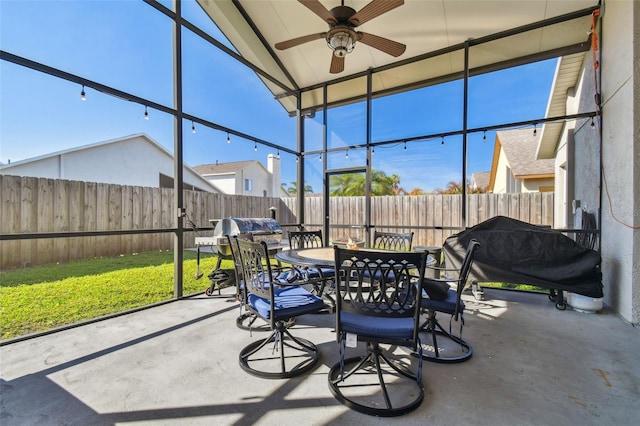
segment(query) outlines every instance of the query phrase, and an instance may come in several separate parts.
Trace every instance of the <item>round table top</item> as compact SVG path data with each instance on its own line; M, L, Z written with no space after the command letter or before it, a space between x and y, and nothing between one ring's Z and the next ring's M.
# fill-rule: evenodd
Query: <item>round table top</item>
M319 248L309 248L284 250L275 254L276 259L283 262L301 266L314 266L330 268L335 268L335 256L333 247L321 247ZM427 264L435 263L435 258L429 255L427 260Z
M275 257L282 262L304 266L317 266L333 268L335 264L335 256L333 247L320 247L318 248L290 249L276 253Z

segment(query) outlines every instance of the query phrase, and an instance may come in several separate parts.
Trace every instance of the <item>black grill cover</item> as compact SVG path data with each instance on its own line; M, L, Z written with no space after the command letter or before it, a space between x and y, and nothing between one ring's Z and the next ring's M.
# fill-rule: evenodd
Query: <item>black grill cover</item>
M567 291L593 298L603 297L602 286L602 276L600 270L601 257L597 251L581 246L570 238L557 231L501 216L497 216L446 239L443 248L447 268L459 268L469 240L473 238L480 242L480 247L476 250L469 280L484 282L505 282L519 284L528 284L550 289Z

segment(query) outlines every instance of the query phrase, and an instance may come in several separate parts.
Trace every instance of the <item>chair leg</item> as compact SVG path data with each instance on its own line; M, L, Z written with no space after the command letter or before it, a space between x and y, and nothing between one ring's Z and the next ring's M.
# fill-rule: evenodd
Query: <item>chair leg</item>
M423 386L417 379L421 375L412 373L408 368L387 356L377 343L367 343L367 354L363 356L350 358L344 361L344 371L339 362L331 368L328 378L330 390L336 399L350 408L365 414L383 417L388 417L404 415L414 410L422 403L424 396ZM372 383L365 380L371 373L371 367L375 372L378 382ZM385 380L385 375L391 379L395 378L392 388L394 392L390 393L389 388ZM369 388L379 388L380 392L363 393L363 390ZM383 368L386 363L392 370Z
M428 311L428 318L426 322L422 324L421 330L430 334L433 347L432 349L423 347L422 354L422 359L433 362L442 363L457 363L465 361L471 358L473 353L471 345L460 337L453 334L448 331L437 321L435 311ZM442 337L445 343L450 343L444 351L438 341L438 336ZM454 352L453 346L459 346L458 350ZM420 339L426 341L429 339Z
M335 313L336 302L332 296L328 294L333 285L333 280L327 279L313 284L311 292L325 301L325 310L319 312L324 312Z
M250 312L246 312L239 315L236 319L236 326L242 330L253 331L261 331L259 332L271 331L270 325L267 323L263 323L258 325L254 325L255 321L260 317ZM294 326L296 322L295 316L285 322L285 327L289 328Z
M270 379L291 378L305 373L315 367L319 360L319 353L316 346L308 340L293 336L287 328L287 323L280 321L277 326L268 337L252 342L240 351L239 360L240 366L249 373L261 377ZM287 369L287 362L298 362ZM284 351L287 349L296 353L287 355ZM267 346L272 343L272 348Z
M257 325L253 325L258 318L258 316L249 312L244 312L236 318L236 326L241 329L245 330L258 331L271 331L270 327L268 323L264 323Z

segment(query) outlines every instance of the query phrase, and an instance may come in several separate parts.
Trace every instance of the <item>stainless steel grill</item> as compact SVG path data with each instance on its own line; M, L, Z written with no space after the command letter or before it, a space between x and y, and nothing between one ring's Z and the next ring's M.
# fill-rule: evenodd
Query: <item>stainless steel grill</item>
M218 251L218 255L227 258L231 257L231 251L227 240L226 235L233 236L244 234L250 234L254 241L264 241L269 245L280 245L282 238L282 230L280 225L275 219L267 218L227 218L210 222L215 223L213 240Z
M279 248L282 238L282 230L280 225L275 219L269 218L225 218L223 219L213 219L209 221L214 227L214 235L211 237L196 237L195 242L198 249L198 268L197 277L202 275L199 268L200 252L200 246L214 246L218 257L214 271L208 276L211 280L211 285L206 291L206 295L212 295L216 287L219 291L221 282L225 281L233 275L234 270L224 271L220 269L222 259L232 259L231 249L226 236L235 236L243 234L250 235L253 241L264 241L271 247L278 246Z

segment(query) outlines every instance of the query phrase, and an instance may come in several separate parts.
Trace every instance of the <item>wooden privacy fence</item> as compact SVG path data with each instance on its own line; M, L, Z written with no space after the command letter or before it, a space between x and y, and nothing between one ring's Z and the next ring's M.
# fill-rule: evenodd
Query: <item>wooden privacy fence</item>
M414 232L414 245L440 246L447 237L460 231L462 227L462 195L422 195L420 196L380 196L371 198L372 224L377 230L385 232ZM545 193L495 194L467 194L467 228L496 216L502 215L534 224L553 226L553 192ZM332 197L329 205L331 225L364 225L365 197ZM323 221L323 201L321 197L307 197L305 201L305 221L308 229L319 229ZM331 238L343 238L364 239L364 229L337 227L331 229ZM282 201L287 207L284 211L295 211L296 199L287 198Z
M126 186L98 183L0 175L0 234L53 233L107 231L134 231L165 230L176 227L177 209L174 204L173 189ZM87 258L168 249L173 247L173 233L160 231L155 233L45 238L0 241L0 269L8 269ZM371 197L372 223L380 231L414 231L414 245L440 246L447 236L457 232L461 225L461 195L426 195L422 196L393 196ZM276 207L278 221L284 225L297 224L295 197L285 198L256 197L216 194L197 191L184 191L184 206L189 219L200 228L211 227L209 219L229 217L269 217L271 207ZM467 226L472 226L496 215L503 215L536 224L553 225L553 193L528 193L524 194L468 194ZM331 225L364 225L365 197L331 197L330 204ZM323 221L323 199L315 196L305 198L305 222L310 230L320 228ZM345 237L364 238L363 230L337 227L331 230L331 238ZM184 247L195 247L195 236L212 236L213 230L195 229L184 234ZM190 228L189 222L184 220L184 228ZM284 232L293 228L285 226Z
M0 175L0 234L48 233L145 230L175 228L178 214L174 201L174 189L127 186L98 183ZM0 241L0 269L14 268L103 256L116 256L120 254L173 249L173 232L159 232L139 234L46 238ZM208 219L228 217L269 217L269 207L280 208L281 200L276 198L239 196L207 193L198 191L184 191L184 206L189 219L199 227L212 227ZM213 230L184 233L184 247L195 247L195 236L212 236ZM184 226L190 229L190 224L185 219Z

